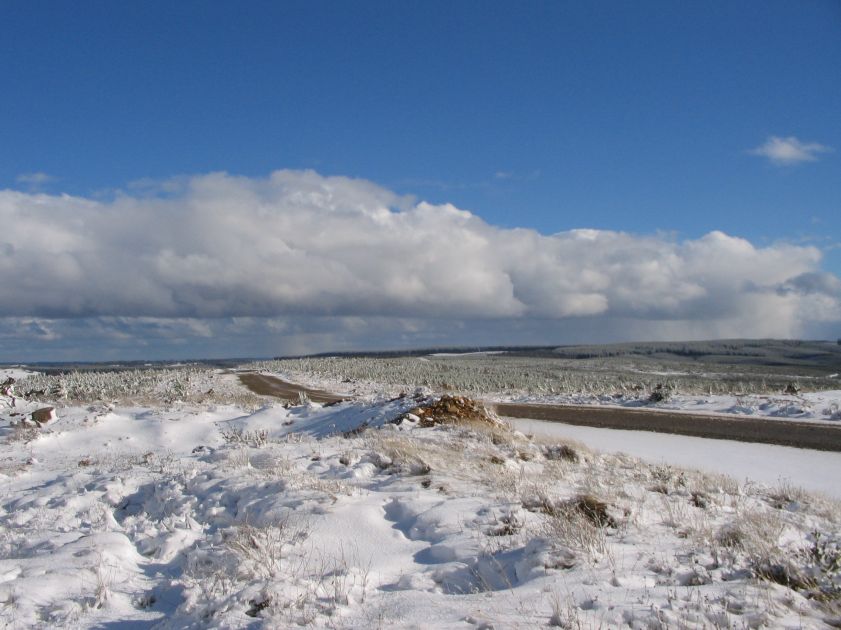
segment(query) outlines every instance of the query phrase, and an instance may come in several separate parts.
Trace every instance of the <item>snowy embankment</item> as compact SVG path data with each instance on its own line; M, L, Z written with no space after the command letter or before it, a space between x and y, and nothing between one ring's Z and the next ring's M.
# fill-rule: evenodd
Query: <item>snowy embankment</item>
M839 619L841 505L784 483L765 486L594 451L556 439L532 439L489 417L468 401L402 398L321 406L310 404L287 408L269 400L256 407L176 402L147 406L112 404L56 405L57 418L37 428L20 421L42 404L19 400L0 414L0 626L101 626L118 621L165 628L266 626L371 627L630 627L821 627ZM234 387L230 378L212 389Z
M785 484L824 494L841 501L841 453L746 442L703 438L671 434L578 426L560 423L526 419L510 419L514 427L522 432L556 439L577 441L604 452L621 452L641 459L653 465L665 465L695 469L706 472L724 474L746 483L756 482L770 486Z
M523 395L495 396L489 399L495 402L507 402L568 405L593 405L623 408L636 408L697 414L707 414L760 417L775 420L795 419L802 421L818 421L838 423L841 419L841 389L816 392L772 395L762 394L696 396L675 394L655 403L645 396L596 395L592 394L545 396Z

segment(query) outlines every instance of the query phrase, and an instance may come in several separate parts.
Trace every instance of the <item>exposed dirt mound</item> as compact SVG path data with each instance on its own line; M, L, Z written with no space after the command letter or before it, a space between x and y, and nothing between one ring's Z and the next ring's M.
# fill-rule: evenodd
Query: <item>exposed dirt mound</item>
M406 420L418 422L420 427L429 427L441 424L460 424L472 422L477 422L496 425L500 422L480 402L464 397L445 395L439 399L417 406L402 416L399 421Z

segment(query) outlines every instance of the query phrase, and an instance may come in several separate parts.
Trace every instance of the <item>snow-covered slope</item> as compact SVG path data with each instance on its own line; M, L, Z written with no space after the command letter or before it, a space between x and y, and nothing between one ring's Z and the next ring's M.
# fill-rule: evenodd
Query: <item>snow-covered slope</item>
M419 401L407 398L286 408L270 403L257 409L179 404L145 407L102 405L57 407L58 418L39 428L9 425L31 408L4 409L0 428L0 625L12 627L103 627L116 622L136 622L138 627L286 627L305 623L317 627L613 627L821 627L836 617L841 585L838 572L841 511L837 503L786 484L767 486L645 463L628 456L597 453L556 439L531 439L501 424L480 419L425 427L408 413Z
M724 474L743 481L757 482L771 486L788 484L824 494L841 501L841 452L821 451L758 443L713 439L653 432L600 428L526 419L510 419L514 426L523 432L561 440L578 441L606 453L623 452L655 465L664 465L696 469L707 472Z

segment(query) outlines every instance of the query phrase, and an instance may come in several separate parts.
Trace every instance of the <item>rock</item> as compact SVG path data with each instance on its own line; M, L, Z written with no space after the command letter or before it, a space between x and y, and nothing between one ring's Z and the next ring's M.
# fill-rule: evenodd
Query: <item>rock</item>
M57 416L54 407L46 407L34 411L30 414L33 421L40 425L57 419Z

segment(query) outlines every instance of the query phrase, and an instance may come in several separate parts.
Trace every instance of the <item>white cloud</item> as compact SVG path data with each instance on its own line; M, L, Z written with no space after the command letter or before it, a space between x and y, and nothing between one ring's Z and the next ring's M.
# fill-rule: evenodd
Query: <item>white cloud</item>
M519 173L512 171L496 171L493 177L498 180L505 180L525 182L532 181L539 179L541 175L541 169L536 169L529 172L523 173Z
M820 154L832 152L833 148L814 142L803 143L794 136L784 137L770 136L763 144L749 151L750 154L767 158L776 165L791 165L803 162L817 161Z
M499 344L515 338L540 344L541 331L573 330L582 321L605 340L633 336L668 338L708 336L800 336L815 322L841 319L839 279L821 272L818 248L780 243L764 247L718 232L687 241L598 230L574 230L546 236L532 230L498 228L455 206L412 202L370 182L297 171L278 171L265 178L247 178L218 173L188 178L162 196L122 194L109 203L86 198L0 191L0 316L20 323L33 321L67 339L73 326L59 321L98 321L85 329L111 336L212 339L219 335L298 335L297 347L322 349L325 342L358 348L374 344L387 328L393 345L428 345L478 342ZM323 322L316 332L300 330L302 320Z
M28 185L31 188L36 189L41 187L56 180L56 178L44 172L34 172L32 173L24 173L17 176L16 181L20 184Z

